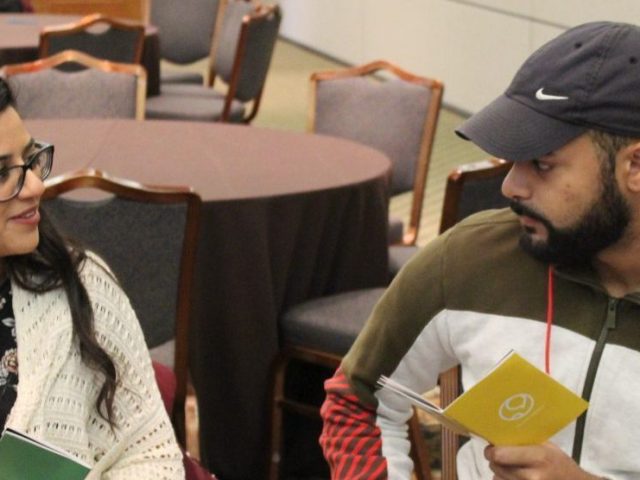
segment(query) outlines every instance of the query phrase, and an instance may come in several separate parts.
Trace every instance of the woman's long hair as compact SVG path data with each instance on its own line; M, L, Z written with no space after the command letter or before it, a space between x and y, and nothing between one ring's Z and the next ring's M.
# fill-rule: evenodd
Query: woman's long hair
M64 288L72 316L73 334L78 340L82 361L98 371L104 378L96 403L97 412L114 428L113 404L116 386L116 370L113 361L97 341L95 336L93 311L87 291L80 278L79 272L83 262L87 260L85 251L77 245L69 245L61 236L48 218L45 212L41 210L41 219L39 225L39 244L35 251L24 255L9 256L5 258L7 270L12 282L27 290L38 293L46 292L58 288ZM4 80L0 78L0 113L15 104L11 90Z

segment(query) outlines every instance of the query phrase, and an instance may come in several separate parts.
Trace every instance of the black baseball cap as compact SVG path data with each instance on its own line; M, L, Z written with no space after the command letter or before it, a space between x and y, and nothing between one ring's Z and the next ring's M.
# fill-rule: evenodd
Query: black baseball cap
M456 133L463 138L471 141L491 155L513 161L529 160L539 157L559 148L590 129L599 130L618 135L640 138L640 27L631 24L608 22L591 22L570 29L541 47L525 61L504 93L457 128Z

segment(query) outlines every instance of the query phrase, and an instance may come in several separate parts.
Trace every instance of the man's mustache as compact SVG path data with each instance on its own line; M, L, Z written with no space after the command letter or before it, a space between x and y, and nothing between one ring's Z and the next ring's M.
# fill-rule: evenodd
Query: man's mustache
M509 200L509 206L513 212L520 216L523 215L539 221L548 226L549 221L541 214L515 200Z

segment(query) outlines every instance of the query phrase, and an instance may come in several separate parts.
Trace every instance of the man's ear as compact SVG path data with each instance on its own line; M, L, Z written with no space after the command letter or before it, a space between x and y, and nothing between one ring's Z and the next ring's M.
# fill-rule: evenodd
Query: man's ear
M640 193L640 140L624 148L621 153L624 161L627 187L634 192Z

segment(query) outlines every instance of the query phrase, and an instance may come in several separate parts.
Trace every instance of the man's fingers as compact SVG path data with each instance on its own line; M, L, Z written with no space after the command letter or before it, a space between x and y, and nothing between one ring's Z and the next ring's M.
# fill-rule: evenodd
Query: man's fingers
M487 446L484 453L486 459L495 464L513 467L521 466L523 467L538 464L544 460L545 451L542 446L518 447L502 446L498 447L494 446Z
M529 474L531 473L531 469L516 467L505 467L498 465L494 463L490 463L489 465L494 474L494 480L523 480L529 478Z

